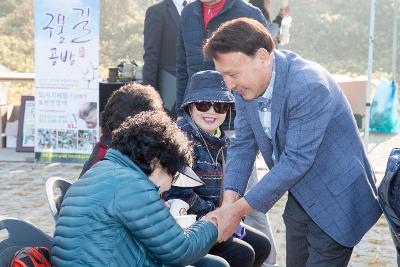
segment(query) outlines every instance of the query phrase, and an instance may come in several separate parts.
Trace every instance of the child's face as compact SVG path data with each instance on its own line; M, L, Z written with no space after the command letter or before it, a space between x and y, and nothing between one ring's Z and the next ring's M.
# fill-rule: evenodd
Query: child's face
M213 135L218 128L224 121L226 117L226 112L222 114L217 113L215 112L213 107L211 107L208 111L202 112L198 110L194 104L193 103L190 107L191 115L193 120L196 124L199 127L203 130Z

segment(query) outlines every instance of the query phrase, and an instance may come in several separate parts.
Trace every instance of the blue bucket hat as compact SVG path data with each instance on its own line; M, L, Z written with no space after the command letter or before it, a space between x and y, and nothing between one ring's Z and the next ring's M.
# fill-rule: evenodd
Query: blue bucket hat
M208 70L206 71L201 71L196 73L191 77L188 88L186 90L183 102L181 106L182 109L189 105L193 103L204 102L218 102L234 104L234 96L227 87L222 77L219 72L212 70Z

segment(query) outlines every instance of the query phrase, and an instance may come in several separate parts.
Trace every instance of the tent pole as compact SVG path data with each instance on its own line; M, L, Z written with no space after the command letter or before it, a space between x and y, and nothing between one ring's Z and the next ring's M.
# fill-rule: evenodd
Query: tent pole
M398 25L398 15L397 4L397 0L394 0L393 9L394 16L393 17L393 35L392 54L392 78L395 82L396 81L397 67L397 47Z
M375 12L376 2L375 0L371 0L370 22L369 41L368 65L368 79L366 97L365 101L366 109L364 128L364 146L366 151L368 152L369 127L371 102L370 96L371 88L372 73L373 65L373 58L374 38L375 16Z

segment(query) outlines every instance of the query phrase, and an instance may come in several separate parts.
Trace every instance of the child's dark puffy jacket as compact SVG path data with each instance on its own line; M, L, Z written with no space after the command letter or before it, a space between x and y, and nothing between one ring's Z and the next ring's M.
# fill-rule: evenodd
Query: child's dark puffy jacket
M194 160L193 169L196 173L203 181L205 185L193 188L184 188L172 187L172 189L164 194L165 199L182 199L190 205L189 213L196 214L201 217L218 207L223 173L222 167L223 155L226 155L226 148L228 143L228 139L223 132L219 138L213 136L197 127L190 116L186 115L178 121L178 125L192 143L194 148ZM205 145L206 141L210 154L209 154Z

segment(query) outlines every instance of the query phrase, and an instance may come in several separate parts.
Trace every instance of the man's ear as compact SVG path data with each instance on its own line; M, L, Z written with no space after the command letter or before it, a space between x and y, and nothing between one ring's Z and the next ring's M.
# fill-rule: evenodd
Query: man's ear
M269 60L271 55L269 51L264 48L259 48L256 52L256 57L262 61L267 61Z

